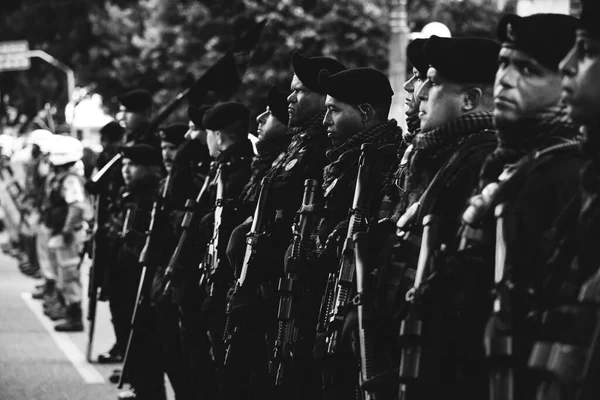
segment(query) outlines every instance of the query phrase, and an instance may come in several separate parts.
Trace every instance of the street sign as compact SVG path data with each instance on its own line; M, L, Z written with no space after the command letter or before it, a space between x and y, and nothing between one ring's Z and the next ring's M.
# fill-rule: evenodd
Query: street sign
M28 43L25 39L20 41L10 41L0 42L0 71L15 71L26 70L30 68L29 47Z

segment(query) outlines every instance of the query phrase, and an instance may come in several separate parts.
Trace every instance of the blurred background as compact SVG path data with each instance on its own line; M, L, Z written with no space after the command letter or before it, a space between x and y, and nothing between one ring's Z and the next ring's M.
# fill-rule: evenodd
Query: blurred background
M225 52L238 35L258 20L269 19L261 41L249 60L242 84L233 95L234 99L244 102L256 113L264 108L268 87L275 83L285 90L291 81L290 56L295 49L307 55L321 54L336 57L348 66L371 66L387 72L396 93L392 115L404 123L401 108L406 68L404 50L411 38L430 35L476 36L495 37L494 27L502 13L514 12L524 15L539 12L579 13L579 1L568 0L202 0L4 0L0 5L0 131L14 135L41 127L57 133L70 133L87 142L97 141L97 130L112 118L118 110L116 95L134 87L143 87L153 92L157 110L169 103L178 93L190 86ZM52 59L31 56L24 66L14 61L14 51L39 50ZM180 107L167 122L185 121L186 107Z

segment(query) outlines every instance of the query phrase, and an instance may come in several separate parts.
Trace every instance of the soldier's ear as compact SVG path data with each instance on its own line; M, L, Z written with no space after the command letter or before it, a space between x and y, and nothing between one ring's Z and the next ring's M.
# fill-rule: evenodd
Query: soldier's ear
M366 103L365 104L361 104L357 105L357 107L361 113L361 117L363 122L367 122L371 120L375 113L374 109L370 104Z
M463 102L462 111L469 112L475 110L479 105L481 101L483 96L483 90L477 87L469 87L465 89L463 97Z

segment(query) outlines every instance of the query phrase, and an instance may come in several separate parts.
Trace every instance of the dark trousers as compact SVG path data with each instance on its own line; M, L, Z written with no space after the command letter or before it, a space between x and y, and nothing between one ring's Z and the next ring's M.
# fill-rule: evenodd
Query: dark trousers
M131 386L135 388L138 394L145 399L165 400L164 373L160 365L160 360L158 356L158 338L157 333L158 325L156 312L149 304L148 298L138 310L135 323L135 329L128 356L127 364L123 372L129 379ZM132 314L135 306L137 290L140 277L141 267L136 263L119 263L111 273L109 284L109 303L116 339L117 348L125 355L130 332Z

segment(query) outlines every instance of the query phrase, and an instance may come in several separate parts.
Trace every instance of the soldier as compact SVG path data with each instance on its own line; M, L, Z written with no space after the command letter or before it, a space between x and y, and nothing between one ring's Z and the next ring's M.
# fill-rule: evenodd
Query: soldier
M422 314L412 297L406 297L406 289L414 278L413 273L421 252L411 243L423 234L422 225L425 216L432 214L440 217L439 242L449 246L451 253L458 220L465 203L478 179L478 173L485 157L491 152L496 141L492 130L493 82L497 66L498 44L492 40L480 38L440 38L432 35L424 45L423 54L428 63L427 79L416 94L420 102L419 113L421 130L412 141L413 151L406 156L407 162L399 177L400 201L398 209L402 212L397 224L402 239L390 268L394 270L381 272L384 277L401 275L399 281L380 279L379 294L398 289L397 297L388 304L385 315L400 315L402 326L416 319L413 315L418 314L426 330L420 333L422 339L417 342L423 353L414 352L415 341L400 342L403 353L400 374L402 391L407 391L409 398L438 397L448 393L462 393L459 388L475 390L460 380L473 376L470 368L461 364L460 358L454 359L454 344L449 340L457 340L460 334L452 331L441 339L436 323L438 316L434 306L447 303L447 299L440 296L428 301ZM391 335L400 331L397 322L387 326ZM416 372L405 368L412 365L419 365ZM420 357L420 365L414 358Z
M152 112L153 104L152 96L148 91L141 89L136 89L125 93L118 97L120 104L120 112L122 115L119 122L126 128L126 143L146 143L154 146L159 147L159 142L154 133L149 131L150 127L150 117Z
M578 137L578 129L568 120L560 101L561 86L558 64L572 46L578 21L573 17L554 14L536 14L524 18L514 15L504 16L498 26L498 37L502 42L494 92L494 121L497 128L498 144L494 152L488 156L482 168L476 196L471 199L469 208L462 218L469 224L462 231L462 250L457 257L462 273L470 277L470 285L477 285L477 289L458 286L452 289L463 294L463 301L456 307L464 307L477 323L471 321L466 336L475 338L483 335L486 316L494 317L491 303L483 301L495 282L498 293L506 293L503 311L511 315L509 324L513 327L514 365L520 368L515 376L516 392L524 394L533 389L531 376L521 373L532 342L528 332L537 319L532 317L533 294L546 278L545 263L548 256L548 241L544 233L550 229L552 222L577 191L577 179L582 162L574 145L569 152L564 150L564 143ZM502 235L505 251L502 283L493 274L494 256L498 249L497 225L493 214L497 204L502 204ZM484 347L479 343L472 349L473 355L469 364L484 366ZM497 368L495 354L487 354L490 374ZM493 340L500 333L486 329L486 341ZM515 287L505 292L502 287L515 283Z
M145 143L124 147L121 151L123 156L122 173L125 185L121 191L121 196L118 203L113 205L107 228L109 237L117 243L113 251L115 259L110 265L107 289L107 293L120 354L125 354L129 333L130 321L134 306L140 273L139 256L144 244L145 234L148 227L152 205L157 198L162 160L158 149ZM148 304L144 304L138 312L138 320L135 327L136 333L130 351L127 371L123 371L131 384L131 388L118 394L120 399L143 398L164 398L164 378L155 356L156 338L156 325Z
M254 257L249 257L249 268L251 276L247 281L246 287L234 294L228 306L233 323L243 325L243 343L235 344L239 359L265 356L260 352L270 347L264 341L265 334L272 338L275 332L276 322L273 318L276 314L277 299L275 292L278 279L283 273L283 259L291 239L291 226L302 199L303 186L306 179L314 179L321 181L323 168L328 162L324 152L331 146L322 122L325 112L325 94L318 81L318 74L323 68L335 74L346 68L336 60L326 57L305 57L296 52L292 58L294 74L291 84L292 93L288 96L289 132L294 135L286 153L265 175L271 178L271 185L265 189L268 199L267 206L261 218L266 221L266 235L262 236ZM318 376L309 360L303 383L287 389L286 395L309 398L319 391ZM232 360L231 375L239 377L242 386L237 398L247 398L250 393L258 393L266 388L248 388L248 380L257 379L251 375L256 371L241 371ZM241 240L250 230L250 222L238 227L229 246L229 254L242 254L246 245L245 240ZM235 264L237 278L243 265ZM261 299L257 300L254 296L260 287ZM242 261L242 257L229 257ZM260 314L261 320L256 320Z
M267 109L256 117L258 125L257 130L258 141L256 145L258 153L254 158L252 164L252 177L242 190L240 207L242 216L251 217L255 208L261 180L270 168L277 163L279 157L283 157L292 139L292 135L288 133L287 126L289 118L287 107L286 95L279 91L276 86L272 86L268 94ZM238 246L238 248L228 247L228 256L232 265L241 265L244 255L245 247ZM241 225L242 228L234 230L230 242L231 247L236 243L243 242L247 232L246 225ZM236 255L235 250L239 250Z
M91 218L91 207L86 196L82 176L77 173L75 167L76 162L80 160L83 154L83 146L77 139L58 135L54 140L49 160L54 169L54 175L51 180L43 214L44 225L48 231L47 245L50 262L57 275L57 289L60 294L59 299L66 308L63 322L56 325L55 330L59 331L76 332L83 331L82 311L81 307L82 299L82 291L80 273L81 252L86 238L87 223Z
M329 251L322 259L319 266L311 270L320 270L321 276L310 277L308 281L324 282L323 271L337 271L339 263L337 253L323 248L330 247L332 242L341 243L347 234L348 226L347 216L352 204L357 179L358 161L361 145L367 143L375 145L377 149L376 163L368 166L373 169L368 195L372 209L378 210L380 206L382 185L385 177L394 163L402 140L402 131L394 120L388 120L388 116L393 92L386 76L381 72L371 68L355 68L332 74L323 70L319 75L319 82L328 95L325 103L327 110L323 123L327 128L328 136L334 147L326 153L331 163L325 167L323 177L323 188L325 209L319 225L317 237L317 252ZM355 343L350 343L350 337L345 336L333 359L326 360L323 370L326 398L345 398L355 393L357 382L357 358L353 353ZM354 335L356 316L353 312L348 321L345 330L347 335ZM320 337L315 348L315 354L323 354L324 337ZM378 217L367 210L365 218ZM322 293L317 287L313 292ZM317 310L313 304L313 312Z
M181 143L176 150L168 178L162 185L168 184L164 205L165 220L155 221L157 232L157 243L161 244L158 254L157 269L153 279L151 298L152 304L158 311L162 348L160 353L167 373L178 398L215 398L217 394L214 366L210 353L210 344L207 336L205 322L201 316L202 301L204 297L200 295L194 275L201 258L201 252L194 252L197 243L191 243L181 259L180 263L189 270L189 279L181 279L189 284L182 290L178 287L182 285L179 281L177 290L173 290L173 296L163 296L165 285L165 273L182 232L181 222L186 211L185 204L187 200L196 198L206 178L210 158L206 144L206 134L202 135L197 128L202 122L195 110L188 112L195 122L190 121L187 131L177 130L178 136L169 138L169 143ZM192 242L198 241L198 232L194 228ZM199 376L206 381L201 385L195 383ZM194 209L197 214L205 210Z
M88 190L97 196L96 206L98 207L94 243L96 247L94 265L95 282L90 282L104 290L107 276L105 272L110 261L110 245L105 228L110 207L119 200L119 193L124 184L120 169L116 167L107 172L107 176L94 187L88 184ZM100 139L103 149L98 158L95 170L101 170L115 155L119 154L123 141L125 130L117 121L111 121L100 129ZM109 350L98 355L98 363L117 363L123 360L122 349L115 343ZM100 299L107 300L106 294L101 292ZM116 330L113 323L113 327L116 336Z
M407 130L404 134L404 139L407 144L411 143L414 137L420 129L419 108L420 102L416 95L421 85L427 78L427 70L429 66L423 56L423 47L428 39L414 39L409 44L406 51L408 59L412 65L412 76L404 83L403 88L407 93L405 101L405 110Z
M159 130L159 136L161 141L160 145L162 154L163 165L168 175L170 174L172 169L175 156L179 147L185 140L185 135L188 131L188 127L184 124L173 124Z
M540 311L544 311L542 325L536 328L534 336L537 340L530 353L529 367L546 378L549 384L538 387L538 398L573 398L588 400L597 398L600 392L598 382L598 291L600 256L596 243L600 230L598 207L598 167L599 155L598 116L597 111L600 104L600 94L597 84L600 78L599 58L600 42L600 32L597 21L600 16L600 4L595 1L583 0L581 18L574 46L560 64L562 78L562 98L572 119L581 126L583 137L580 144L585 163L581 171L580 180L581 188L573 201L566 205L557 218L551 231L556 238L551 243L556 249L546 268L547 284L539 289L539 295L544 301Z

